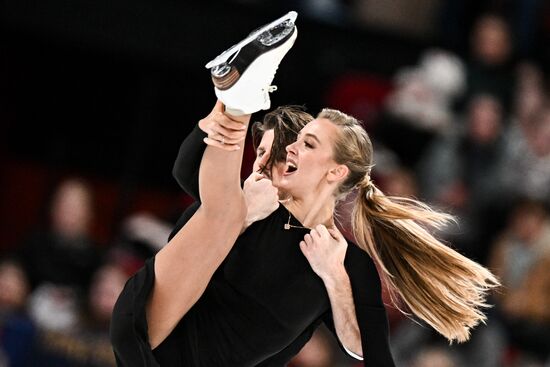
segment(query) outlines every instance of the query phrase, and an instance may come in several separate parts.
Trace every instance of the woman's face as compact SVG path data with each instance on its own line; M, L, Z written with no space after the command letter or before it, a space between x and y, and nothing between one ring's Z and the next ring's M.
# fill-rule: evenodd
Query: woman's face
M269 159L274 138L274 129L269 130L265 131L259 144L256 150L256 158L253 164L253 172L259 172L263 166L264 167ZM270 174L273 186L278 187L280 181L282 176L286 169L286 162L278 162L273 165Z
M300 132L296 142L287 146L287 160L284 172L280 182L280 188L290 192L294 197L301 197L309 193L314 193L322 184L326 183L329 171L339 166L333 159L333 146L335 137L339 134L338 127L326 118L318 118L307 124Z

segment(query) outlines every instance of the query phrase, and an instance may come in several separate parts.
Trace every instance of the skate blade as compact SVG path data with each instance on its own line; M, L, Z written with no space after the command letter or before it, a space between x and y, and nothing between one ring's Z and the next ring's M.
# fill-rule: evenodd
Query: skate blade
M287 35L288 35L294 26L295 21L297 17L297 12L292 11L270 23L257 29L244 39L238 43L232 46L205 65L207 69L214 67L227 62L229 58L235 55L242 48L249 43L257 39L260 42L266 46L274 44Z

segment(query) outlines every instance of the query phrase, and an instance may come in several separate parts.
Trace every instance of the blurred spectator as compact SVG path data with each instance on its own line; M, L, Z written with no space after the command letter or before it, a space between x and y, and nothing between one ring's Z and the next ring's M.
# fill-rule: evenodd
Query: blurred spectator
M331 344L326 333L321 329L317 329L314 333L311 338L302 349L291 361L289 365L291 367L334 367L336 362Z
M78 319L78 295L74 288L67 286L43 282L34 290L30 297L28 307L30 316L39 329L63 332L68 332L72 330L76 327Z
M489 317L487 325L480 325L472 330L470 340L466 343L451 345L426 324L409 319L405 319L393 329L391 341L392 349L397 366L423 367L428 366L485 367L503 367L502 362L505 349L505 343L500 325Z
M24 310L30 289L27 277L20 263L12 259L3 259L0 263L0 289L3 289L0 293L0 312L2 315L10 312L18 312Z
M396 0L374 1L355 0L349 1L352 5L352 14L360 24L364 25L371 28L383 29L392 33L405 34L409 37L424 38L428 38L433 35L436 16L441 2L436 0L418 0L413 2L405 0Z
M504 167L502 156L505 148L503 138L504 118L502 108L497 98L486 94L473 96L470 101L463 126L439 136L427 150L418 167L418 175L423 198L441 206L452 209L460 217L461 231L454 237L452 242L466 250L467 254L483 261L486 255L488 240L500 223L498 206L503 189L500 181Z
M128 216L124 221L122 227L122 236L128 240L141 243L147 247L146 254L145 254L147 258L157 252L165 246L168 240L169 235L173 228L171 224L163 221L151 213L144 213L135 213Z
M455 362L453 357L449 351L445 349L436 347L428 347L421 350L413 361L410 367L456 367L458 366Z
M418 186L414 174L409 170L405 168L400 167L393 170L386 175L383 180L384 180L382 190L387 195L394 196L398 196L412 198L418 198Z
M173 226L150 213L145 212L129 214L123 221L112 246L109 251L109 258L121 266L127 274L133 274L143 266L145 260L157 253L161 248L167 244L169 235L173 228Z
M40 228L30 235L20 250L20 257L30 278L32 288L44 282L60 285L75 287L78 291L87 288L90 276L97 266L99 255L90 233L91 224L93 219L93 199L91 189L84 181L77 179L69 179L64 181L57 187L49 208L49 222L46 228Z
M25 312L26 304L30 289L28 280L23 268L16 260L10 259L0 260L0 359L6 359L5 366L17 367L28 366L35 335L35 328L32 322ZM4 365L0 360L0 366Z
M95 272L85 306L81 304L76 322L71 329L55 329L41 328L33 355L33 360L36 365L70 367L108 367L116 365L109 338L109 327L111 315L114 305L128 277L119 265L112 264L105 264Z
M471 48L471 56L467 64L467 86L465 100L468 101L471 96L481 93L489 93L497 97L501 105L506 109L510 106L513 101L514 85L515 80L512 54L513 48L512 35L508 24L505 18L494 14L487 14L481 16L475 24L471 34L470 44Z
M395 77L395 91L388 97L387 108L392 115L403 118L407 122L421 129L433 131L441 131L453 124L454 116L451 108L457 97L463 92L465 85L465 72L463 62L456 56L442 50L426 50L418 66L400 70Z
M539 110L543 106L545 97L544 75L538 66L529 62L523 62L516 68L517 78L517 85L514 106L514 118L522 124L530 119L532 114Z
M500 279L503 285L502 293L496 295L497 305L512 345L532 353L542 362L550 356L550 291L550 275L548 271L550 264L550 216L548 212L540 202L527 200L519 203L511 214L508 226L497 242L491 254L490 261L491 268Z
M506 148L504 162L506 169L503 180L507 194L513 197L524 196L550 204L550 105L546 104L517 124L506 134Z
M458 57L450 53L440 50L429 50L424 53L418 66L404 68L397 73L395 79L395 89L387 98L384 112L379 123L379 127L376 131L376 137L389 148L395 151L404 165L410 167L414 166L435 135L451 128L455 119L452 107L463 92L465 85L465 74L464 65Z

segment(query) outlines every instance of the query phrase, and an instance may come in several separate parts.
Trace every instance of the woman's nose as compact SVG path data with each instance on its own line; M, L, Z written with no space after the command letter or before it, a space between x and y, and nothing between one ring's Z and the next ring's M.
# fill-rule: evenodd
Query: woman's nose
M288 154L290 152L295 153L294 147L295 143L296 142L292 143L288 145L287 145L285 149Z

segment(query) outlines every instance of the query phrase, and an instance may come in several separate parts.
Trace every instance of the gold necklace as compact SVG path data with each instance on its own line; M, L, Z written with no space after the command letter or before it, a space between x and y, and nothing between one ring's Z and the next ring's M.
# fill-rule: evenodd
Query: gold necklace
M311 230L311 228L302 226L291 225L290 223L291 217L291 212L287 209L289 213L289 215L288 220L286 224L284 224L284 229L286 230L290 230L291 228L295 228L306 229Z

